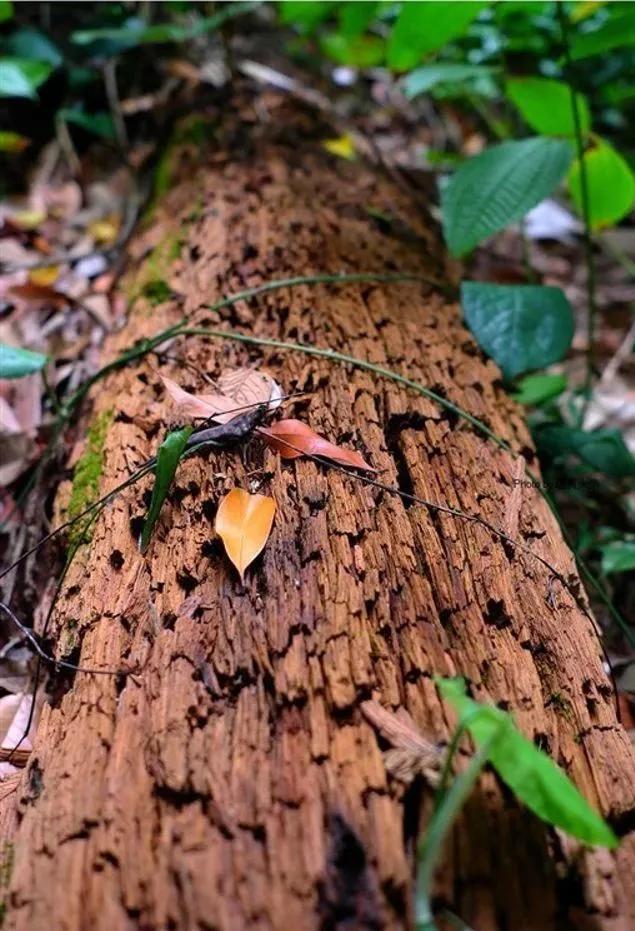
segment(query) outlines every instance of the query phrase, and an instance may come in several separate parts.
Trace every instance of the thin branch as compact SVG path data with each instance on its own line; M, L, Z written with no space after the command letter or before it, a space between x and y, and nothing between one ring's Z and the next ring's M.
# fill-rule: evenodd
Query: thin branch
M39 657L45 661L55 666L65 668L77 672L89 674L100 674L120 676L121 675L129 675L139 670L109 669L80 666L63 660L57 659L42 648L37 638L31 629L21 622L9 606L0 601L0 610L4 612L11 621L21 632L31 645Z

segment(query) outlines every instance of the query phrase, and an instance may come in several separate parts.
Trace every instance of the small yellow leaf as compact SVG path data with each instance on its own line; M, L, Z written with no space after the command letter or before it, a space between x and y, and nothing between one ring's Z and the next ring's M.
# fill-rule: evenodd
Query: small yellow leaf
M12 223L20 229L24 231L30 231L35 229L41 225L45 220L47 215L45 211L41 210L22 210L11 214L9 218Z
M0 131L0 151L15 153L19 153L21 152L30 145L30 139L12 131Z
M120 225L120 221L118 217L110 217L105 219L93 221L88 227L88 231L97 243L108 245L113 243L116 239L119 232Z
M60 270L60 266L49 266L31 270L29 274L29 281L33 284L44 287L50 287L58 278Z
M355 146L350 135L346 134L338 138L325 140L322 144L324 149L331 154L335 155L348 160L354 160L356 156Z
M220 501L215 522L215 530L222 540L228 556L237 569L243 582L245 570L264 548L270 534L277 505L272 498L258 494L251 494L242 489L234 488Z

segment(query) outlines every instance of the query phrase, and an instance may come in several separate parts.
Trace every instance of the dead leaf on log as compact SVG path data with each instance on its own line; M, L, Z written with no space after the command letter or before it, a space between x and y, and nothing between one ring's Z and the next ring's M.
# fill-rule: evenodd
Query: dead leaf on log
M422 736L415 726L407 712L403 709L397 714L390 712L375 700L362 702L360 707L365 719L393 746L383 754L386 770L397 779L408 784L418 775L422 775L433 788L438 784L441 761L441 752L437 746Z
M285 419L264 428L259 428L258 431L267 445L279 452L282 458L291 459L306 455L319 456L336 462L340 464L368 471L376 471L366 463L360 454L353 450L343 449L321 437L306 424L296 419Z
M281 395L281 388L271 377L264 373L242 368L225 372L218 379L219 393L196 395L183 389L173 380L161 375L164 384L171 397L185 417L212 419L220 423L227 423L234 415L238 407L269 403L272 410L279 406Z
M235 408L235 404L231 399L219 394L209 394L195 395L181 388L178 384L168 377L161 375L162 380L173 401L185 417L220 420L224 413Z
M245 570L264 548L270 534L277 505L272 498L258 494L251 494L242 489L235 488L223 497L219 505L215 522L215 530L222 540L227 554L239 573L243 582Z

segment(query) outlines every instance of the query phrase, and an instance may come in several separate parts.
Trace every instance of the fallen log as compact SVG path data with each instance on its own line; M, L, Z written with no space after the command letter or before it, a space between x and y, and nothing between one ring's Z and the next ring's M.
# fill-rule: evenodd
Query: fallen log
M224 370L246 365L269 372L286 392L308 392L285 409L327 438L360 451L385 485L483 518L525 548L514 547L483 525L412 502L307 459L285 462L255 439L237 449L217 450L184 461L145 556L138 551L138 532L148 504L149 479L127 489L106 508L67 576L53 619L58 654L91 667L140 669L136 676L77 675L43 711L32 754L16 791L0 800L5 836L13 852L4 926L12 931L56 929L399 929L412 927L416 841L429 810L424 764L408 784L386 770L387 733L377 726L377 707L407 719L432 748L447 740L455 723L437 695L432 676L463 674L474 696L511 710L520 728L549 752L624 838L616 855L577 849L517 804L487 772L459 821L438 879L437 900L476 929L628 928L633 901L633 762L574 561L539 490L521 484L524 462L539 470L521 411L504 392L497 367L484 359L445 292L451 276L438 231L404 191L378 169L333 158L321 149L322 129L273 96L266 121L249 105L219 127L201 154L188 142L171 150L173 185L131 247L127 291L131 305L126 328L108 339L103 362L178 321L335 350L379 365L426 386L482 422L515 452L502 448L447 407L371 371L305 353L199 335L174 339L160 353L113 372L91 392L92 422L101 424L101 494L107 493L156 451L160 436L177 418L156 370L199 392ZM220 495L236 486L273 495L278 509L270 541L241 584L212 529ZM205 308L221 297L281 278L324 274L419 274L424 280L301 285L277 288L212 313ZM397 218L395 227L374 220L367 209Z

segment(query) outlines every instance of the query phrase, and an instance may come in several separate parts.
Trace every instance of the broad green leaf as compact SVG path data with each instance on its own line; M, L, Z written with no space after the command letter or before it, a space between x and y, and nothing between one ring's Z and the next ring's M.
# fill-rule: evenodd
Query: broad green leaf
M343 4L339 10L339 18L340 30L345 37L352 38L359 35L364 32L375 16L380 4L377 2L362 0L358 0L358 2L348 2Z
M16 379L36 372L42 369L47 361L47 356L36 352L0 343L0 378L9 379Z
M615 848L619 841L609 826L594 810L563 771L543 752L517 730L510 715L493 706L480 704L467 697L463 680L436 679L442 696L455 708L478 746L485 744L498 733L489 753L489 759L501 778L524 804L543 820L564 830L587 844Z
M542 77L510 78L506 84L506 94L518 109L526 123L537 132L551 136L575 136L575 124L573 118L571 92L569 86L564 82ZM577 92L576 97L581 133L586 136L590 130L591 120L589 108L586 98Z
M570 53L573 60L581 59L606 52L619 47L632 45L635 41L635 11L630 4L617 3L607 5L615 8L615 13L602 25L594 31L579 32L577 36L572 43Z
M59 116L67 122L77 125L89 132L103 138L112 140L116 138L115 130L112 116L106 112L93 113L91 114L79 109L63 109L59 111Z
M463 84L472 82L477 79L488 78L494 73L494 69L486 66L473 64L461 63L440 62L420 67L409 73L403 80L402 86L405 95L408 99L412 99L418 95L429 91L440 84Z
M380 64L384 57L384 43L382 39L376 36L357 36L350 38L339 32L332 32L320 36L320 47L328 56L339 63L360 68L369 68Z
M25 27L13 31L6 39L3 46L5 52L12 57L23 59L33 59L47 63L54 68L58 67L63 61L63 57L59 50L45 34L36 29Z
M150 505L140 540L140 549L142 553L146 551L150 541L152 533L173 480L177 467L193 428L189 427L170 432L161 444L157 453L156 476Z
M525 376L518 384L514 399L520 403L527 405L540 405L556 397L566 389L567 383L566 375L560 374L536 374Z
M573 312L567 299L560 288L531 285L501 285L473 282L462 282L461 299L466 323L485 352L497 362L506 378L512 378L523 372L543 367L562 358L570 347L574 330Z
M317 25L331 16L335 11L333 2L312 2L312 0L284 0L277 4L281 23L297 26L301 28L303 32L311 32Z
M602 571L606 574L626 572L635 570L635 539L631 540L624 539L607 543L601 547L602 557Z
M617 477L626 477L635 475L635 459L626 446L619 429L603 429L590 432L564 425L549 424L536 431L536 440L542 450L552 457L570 454L575 455L595 470Z
M7 20L12 18L14 11L13 7L13 3L9 0L0 0L0 22L3 22Z
M27 59L8 57L1 57L0 62L0 97L24 97L33 99L37 97L37 89L46 79L53 70L49 63Z
M540 136L518 141L510 141L493 146L477 156L469 159L461 165L442 192L442 215L444 232L447 244L454 255L463 255L491 235L520 219L533 207L552 193L565 174L571 162L573 151L570 142Z
M586 168L590 218L591 226L596 229L616 223L630 212L635 202L635 177L625 159L606 141L598 139L595 145L587 150L583 157ZM583 210L580 162L576 159L571 168L568 178L569 189L576 209L582 216Z
M471 22L487 4L483 2L467 2L455 3L426 0L426 2L412 2L404 3L388 43L387 62L390 68L399 71L407 70L418 64L426 54L440 48L450 40L463 34Z

